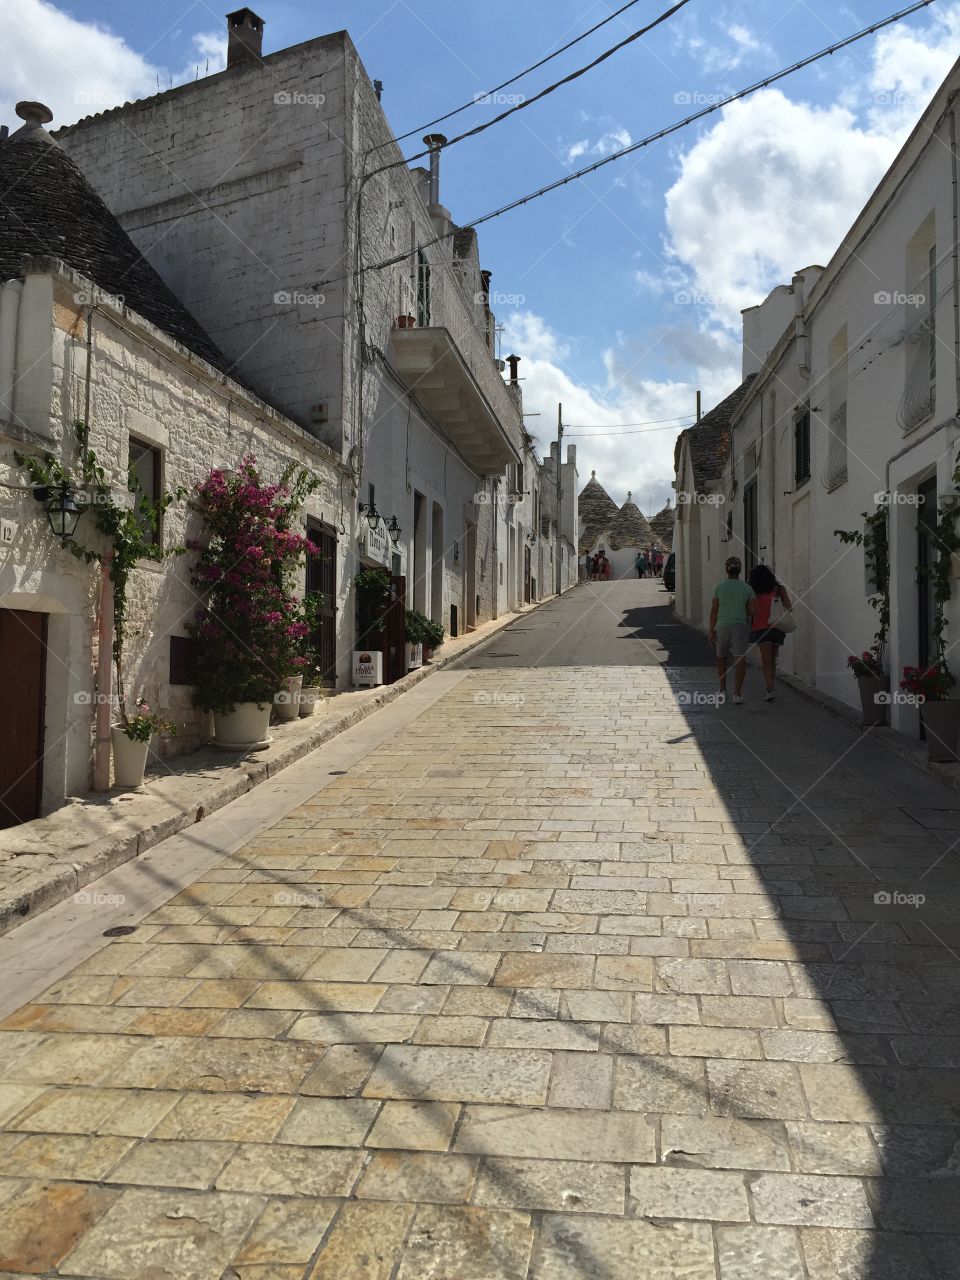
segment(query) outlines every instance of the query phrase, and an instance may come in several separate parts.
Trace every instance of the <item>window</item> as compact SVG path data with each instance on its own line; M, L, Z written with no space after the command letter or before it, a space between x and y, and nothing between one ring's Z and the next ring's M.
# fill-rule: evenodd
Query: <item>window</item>
M307 536L320 551L307 553L306 565L305 596L320 597L314 646L317 662L321 669L323 686L334 686L336 682L337 549L337 535L335 530L326 523L307 519Z
M794 487L799 488L810 480L811 471L810 426L810 414L809 405L805 405L796 411L794 419L794 456L795 464Z
M843 325L829 344L829 383L827 429L827 461L824 482L829 492L846 483L848 476L847 419L847 393L848 371L847 346L847 326Z
M745 568L748 573L759 561L758 488L756 480L752 479L745 487L743 500Z
M911 431L934 413L936 400L936 310L938 286L934 221L932 213L907 246L906 277L908 282L904 306L905 318L906 378L899 416L904 431Z
M158 448L130 436L128 462L129 489L135 494L135 510L146 539L151 545L158 546L161 540L160 518L155 521L152 512L162 495L161 466L161 452Z

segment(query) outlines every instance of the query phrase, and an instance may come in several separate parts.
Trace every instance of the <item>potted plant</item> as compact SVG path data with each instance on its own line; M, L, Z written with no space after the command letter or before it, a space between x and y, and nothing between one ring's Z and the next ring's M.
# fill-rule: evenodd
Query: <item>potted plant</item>
M422 668L424 659L424 647L428 640L433 624L423 613L417 610L407 610L405 616L406 652L406 671Z
M314 714L318 704L323 698L323 672L320 664L313 660L304 670L299 705L299 715L303 717L310 716Z
M876 643L871 648L858 655L850 655L847 660L847 666L853 673L858 683L861 706L861 723L865 726L885 725L886 721L886 710L889 703L889 677L884 674L882 653Z
M111 726L115 786L135 788L142 786L149 749L153 735L172 736L176 735L176 727L151 711L149 705L140 698L135 705L135 714L129 715L122 701L120 705L120 723Z
M445 630L442 624L431 619L425 619L423 647L423 658L426 662L434 652L442 645L445 637Z
M317 549L293 528L297 512L318 482L302 469L292 481L288 471L277 485L261 482L253 456L246 456L234 474L215 468L199 486L192 506L201 514L209 538L205 545L189 544L200 553L192 569L192 582L205 601L189 629L197 639L195 704L214 714L215 744L231 750L260 749L270 742L267 731L274 698L289 677L299 674L302 666L302 643L309 629L300 600L293 592L294 579L305 551Z
M416 322L415 318L412 314L406 313L398 316L396 320L396 327L403 329L415 327Z
M948 694L956 682L945 662L941 661L927 668L904 666L900 687L914 697L919 705L930 761L949 762L957 760L958 735L960 731L960 700L948 698Z

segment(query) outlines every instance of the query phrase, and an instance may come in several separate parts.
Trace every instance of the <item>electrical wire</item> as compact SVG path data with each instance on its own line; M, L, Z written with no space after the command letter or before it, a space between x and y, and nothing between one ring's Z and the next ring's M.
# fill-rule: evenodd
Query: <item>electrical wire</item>
M690 417L690 413L676 416L677 417L628 423L590 424L564 424L564 431L595 429L606 431L612 428L621 428L644 427L660 423L672 423L682 421Z
M612 436L643 434L659 431L667 431L671 430L679 432L687 429L675 423L669 426L650 427L634 430L612 430L584 436L578 436L574 430L571 434L565 428L564 439L577 438L588 440L597 440ZM688 426L692 427L697 424L689 423Z
M475 228L527 204L683 129L717 111L781 80L864 38L896 23L932 4L936 0L917 0L917 2L851 35L824 48L757 82L689 115L677 122L578 170L511 201L490 212L448 231L437 235L417 245L414 252L420 251L449 239L459 230ZM409 251L362 267L363 271L378 271L408 260L411 255ZM347 277L340 277L324 283L330 285L338 283Z
M476 96L468 102L422 125L405 132L392 140L398 143L412 136L420 134L424 131L453 117L474 106L479 102L505 89L575 46L634 6L640 0L628 0L628 2L593 26L559 48L505 81L482 94ZM374 151L389 145L389 141L368 149Z
M688 4L691 0L678 0L671 7L653 20L601 54L592 61L489 120L458 135L443 144L444 151L465 140L480 134L520 111L527 109L548 95L580 78L629 45L664 23L678 11ZM408 157L403 157L377 168L364 176L364 182L379 174L401 166L408 166L415 161L431 154L431 149L427 148ZM925 0L930 4L934 0Z

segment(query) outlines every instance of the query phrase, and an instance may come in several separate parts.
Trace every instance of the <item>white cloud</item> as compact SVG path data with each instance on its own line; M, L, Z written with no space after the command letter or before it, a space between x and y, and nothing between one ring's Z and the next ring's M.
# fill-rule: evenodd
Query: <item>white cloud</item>
M630 133L621 126L615 125L601 133L593 142L588 138L583 138L562 147L561 155L566 163L571 164L582 157L602 157L630 145L632 141Z
M953 2L921 26L891 28L850 62L851 76L835 102L820 105L789 98L779 88L764 91L724 109L719 120L680 156L680 175L665 196L669 251L681 271L687 272L694 299L714 321L739 331L739 309L759 302L774 284L789 281L796 268L828 261L960 50L960 3Z
M572 340L557 333L537 314L527 311L513 313L505 318L504 347L520 354L525 413L541 415L526 418L527 427L544 453L555 436L557 404L562 403L567 442L576 444L581 488L595 469L599 480L618 503L623 502L629 489L645 514L653 514L663 506L671 492L674 441L684 422L663 422L693 411L696 388L683 378L656 380L645 376L651 344L623 338L603 353L604 377L596 386L574 380L563 366L573 347ZM737 379L734 345L727 343L732 364L722 356L704 384L704 408L708 408L728 392ZM624 424L653 423L655 430L620 426ZM658 347L664 347L666 339L661 335Z
M54 127L72 123L81 117L157 92L158 79L162 89L185 81L206 73L221 70L225 64L226 35L205 31L188 37L192 48L179 72L173 72L152 63L103 25L78 21L46 0L9 0L4 9L5 37L3 87L0 91L0 119L13 128L20 127L13 108L20 99L40 100L50 107L54 115Z

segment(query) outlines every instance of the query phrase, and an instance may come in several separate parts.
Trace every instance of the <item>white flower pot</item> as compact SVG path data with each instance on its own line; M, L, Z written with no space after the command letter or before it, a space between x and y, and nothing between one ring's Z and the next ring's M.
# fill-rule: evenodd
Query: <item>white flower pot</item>
M303 686L300 693L299 714L302 718L313 715L317 708L318 701L321 701L321 689L317 686Z
M271 703L240 703L231 713L214 713L215 738L213 744L225 749L239 751L264 749L271 741L268 731Z
M275 696L274 704L278 720L282 722L288 722L296 720L300 713L300 700L303 675L289 677L285 680L283 689Z
M141 741L129 738L121 726L111 726L114 770L114 785L121 787L135 788L143 785L145 767L151 740Z
M406 649L406 670L408 671L420 668L423 664L423 644L417 644L407 643L405 647Z

